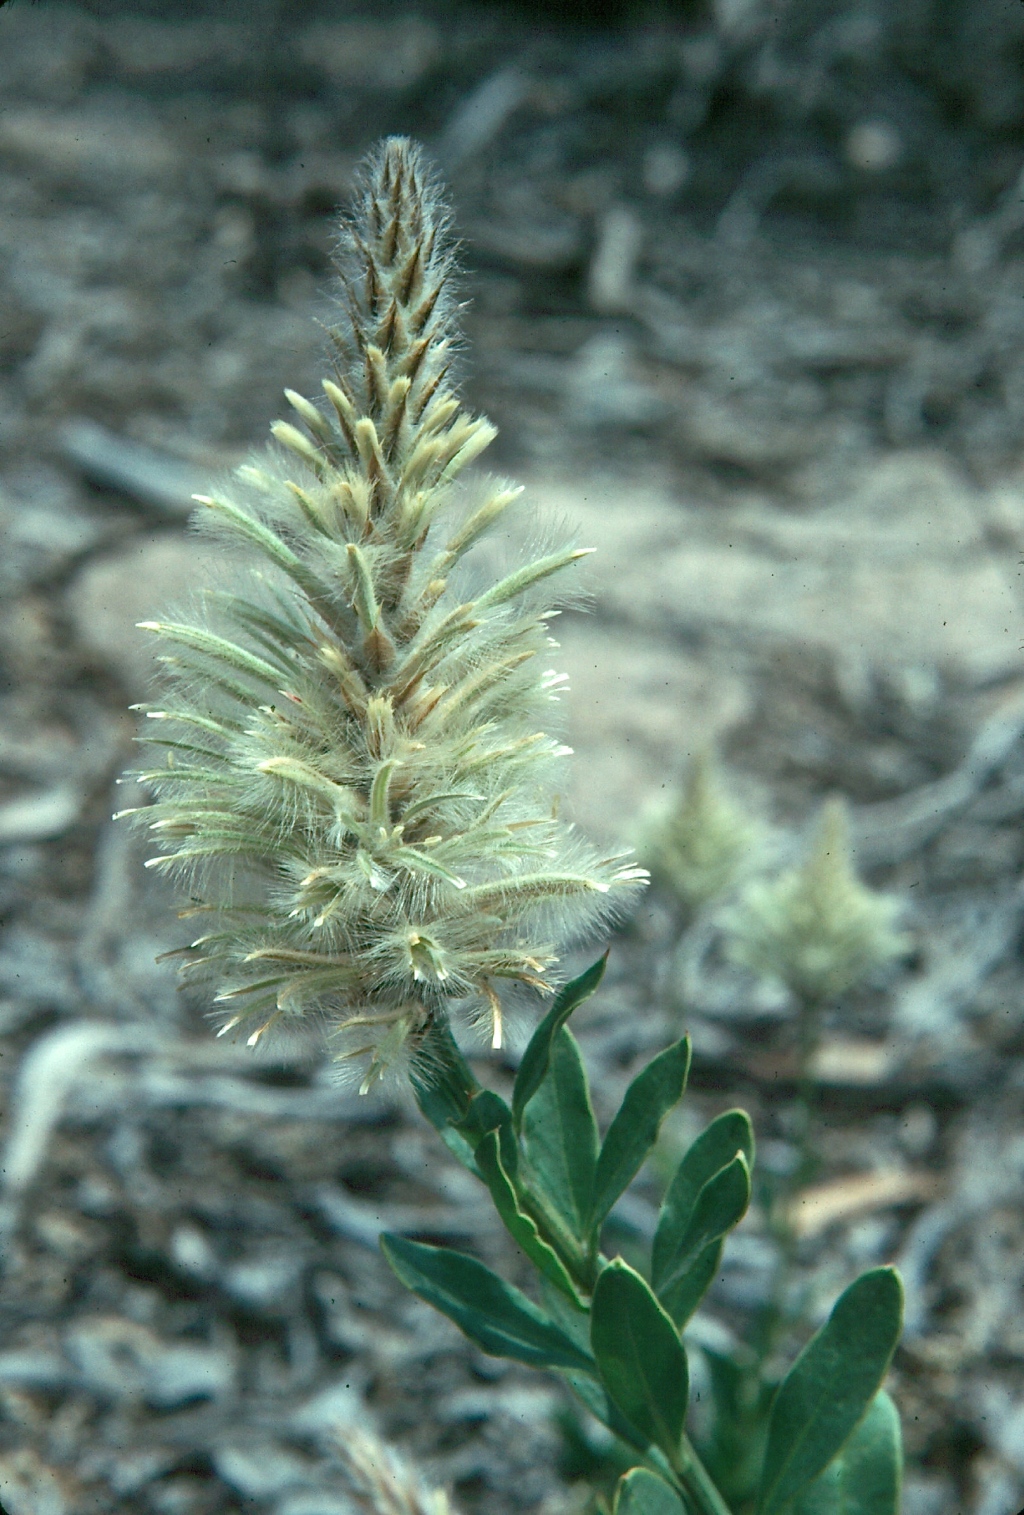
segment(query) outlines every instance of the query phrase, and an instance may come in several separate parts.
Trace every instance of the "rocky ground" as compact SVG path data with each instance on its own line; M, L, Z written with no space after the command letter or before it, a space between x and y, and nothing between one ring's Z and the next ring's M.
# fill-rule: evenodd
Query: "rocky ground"
M0 9L0 909L3 1284L0 1288L0 1498L9 1515L336 1514L354 1506L334 1449L353 1427L372 1423L470 1511L576 1510L580 1444L565 1440L557 1386L482 1356L392 1280L375 1248L381 1226L468 1246L517 1275L516 1255L413 1110L339 1092L318 1067L217 1044L159 956L184 930L126 830L111 825L151 656L133 623L187 595L211 564L185 527L191 493L261 443L284 388L317 389L334 212L366 147L390 130L422 138L448 179L464 248L468 397L502 426L493 464L527 481L535 523L570 517L591 546L594 614L562 617L576 817L600 837L629 841L694 751L715 738L736 791L775 825L781 854L796 848L825 794L846 794L865 876L904 898L913 948L890 976L834 1009L820 1063L823 1167L801 1225L809 1320L864 1266L895 1259L908 1283L908 1326L893 1374L909 1454L905 1515L1014 1515L1024 1500L1024 1385L1021 880L1024 732L1019 558L1024 539L1023 8L994 0L682 5L555 20L553 8L469 5L42 3ZM680 938L674 901L658 889L615 941L606 985L578 1019L605 1117L635 1064L688 1024L697 1050L685 1130L740 1099L754 1114L764 1171L784 1168L793 1068L785 1001L723 964L712 921ZM741 1335L765 1288L770 1256L756 1210L731 1244L701 1330ZM650 1225L659 1179L642 1177L619 1218L624 1242Z

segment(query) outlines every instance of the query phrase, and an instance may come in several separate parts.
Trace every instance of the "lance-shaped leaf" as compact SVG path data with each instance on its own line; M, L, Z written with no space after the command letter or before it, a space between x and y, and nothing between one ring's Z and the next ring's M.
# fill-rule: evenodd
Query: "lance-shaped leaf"
M817 1477L841 1449L874 1398L887 1371L901 1331L903 1290L899 1275L891 1268L877 1268L865 1273L842 1293L828 1320L804 1348L780 1386L772 1406L757 1515L775 1515L783 1510Z
M522 1139L534 1186L541 1191L545 1213L553 1208L561 1222L581 1245L588 1233L598 1147L598 1136L587 1080L578 1046L568 1028L562 1025L551 1040L547 1072L523 1114Z
M742 1151L749 1167L753 1165L754 1139L750 1120L745 1111L734 1109L723 1113L711 1122L685 1153L668 1187L661 1206L652 1252L652 1280L657 1289L678 1255L682 1239L688 1227L699 1195L705 1184L731 1162Z
M512 1237L545 1277L582 1311L584 1306L563 1263L553 1248L541 1237L535 1220L522 1209L514 1186L501 1159L499 1131L493 1130L476 1147L476 1163L486 1182L499 1215Z
M691 1052L689 1038L683 1038L654 1058L631 1083L604 1139L598 1159L594 1182L594 1197L591 1226L597 1229L646 1159L656 1140L664 1117L681 1099L688 1075Z
M682 1326L697 1307L714 1274L721 1251L721 1239L744 1215L749 1203L751 1189L750 1174L744 1154L738 1151L733 1160L706 1182L700 1191L673 1254L662 1253L661 1267L654 1281L657 1296L678 1326Z
M641 1276L621 1259L615 1259L602 1270L595 1287L591 1309L591 1345L604 1387L621 1413L641 1436L657 1445L672 1462L677 1457L688 1401L688 1371L685 1352L675 1327Z
M715 1240L740 1219L749 1201L749 1181L746 1199L731 1181L703 1204L701 1217L694 1218L695 1208L704 1186L734 1160L737 1152L743 1152L749 1168L753 1164L754 1138L749 1116L743 1110L729 1110L715 1118L690 1147L679 1164L662 1203L652 1251L651 1279L657 1294L680 1328L695 1310L717 1271L723 1244ZM669 1298L662 1287L673 1272L678 1277ZM733 1214L720 1231L714 1232L715 1216ZM705 1234L704 1250L694 1252L692 1243ZM679 1263L686 1256L689 1260L680 1272Z
M515 1080L512 1101L512 1112L516 1130L521 1128L525 1107L539 1087L547 1071L552 1040L573 1011L596 990L604 973L608 952L581 975L562 988L551 1007L535 1031L523 1055Z
M677 1493L662 1479L648 1469L638 1467L632 1469L620 1479L615 1492L613 1515L685 1515L684 1507Z
M868 1410L838 1455L798 1498L793 1507L793 1515L899 1515L902 1474L902 1444L899 1417L892 1399L883 1389L875 1397Z
M400 1280L413 1292L447 1316L485 1352L538 1367L563 1368L593 1372L593 1362L580 1348L522 1293L472 1257L444 1248L434 1247L386 1233L380 1238L383 1252Z
M726 1352L717 1352L705 1346L703 1352L710 1379L711 1429L701 1453L727 1502L748 1509L757 1489L764 1456L769 1412L776 1385L760 1377L753 1383L750 1362Z

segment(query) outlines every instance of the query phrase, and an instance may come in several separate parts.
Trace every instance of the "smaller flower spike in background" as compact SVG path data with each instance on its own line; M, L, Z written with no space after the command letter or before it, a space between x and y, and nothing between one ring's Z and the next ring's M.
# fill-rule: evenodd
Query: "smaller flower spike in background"
M652 813L638 851L649 865L654 878L665 885L691 914L732 890L745 871L756 861L763 840L760 826L733 801L724 788L715 756L710 748L700 749L690 761L680 792Z
M182 880L208 926L186 952L186 969L213 982L225 1032L255 1045L276 1026L323 1023L337 1060L357 1059L364 1091L394 1063L413 1061L428 1031L456 1009L489 1023L495 1047L502 1036L501 983L511 979L546 994L560 935L596 927L632 902L647 875L621 857L602 859L557 816L551 790L568 750L545 730L558 680L546 669L553 580L584 554L571 543L517 566L481 592L459 591L461 560L515 505L520 489L493 479L467 501L455 481L494 438L492 425L463 411L449 373L455 345L452 251L446 211L414 145L390 138L369 158L353 218L343 224L338 256L341 317L331 333L335 366L320 405L287 391L297 422L274 423L275 447L198 503L218 533L247 548L255 567L247 590L207 592L197 617L144 623L163 643L160 703L145 709L166 764L138 774L157 802L133 814L154 836L160 853L149 864Z
M731 955L754 972L783 981L794 994L808 1003L824 1003L841 994L909 949L909 938L895 928L902 901L871 890L858 879L852 865L846 808L842 800L834 798L824 805L814 840L806 860L770 882L754 883L730 914L726 924Z

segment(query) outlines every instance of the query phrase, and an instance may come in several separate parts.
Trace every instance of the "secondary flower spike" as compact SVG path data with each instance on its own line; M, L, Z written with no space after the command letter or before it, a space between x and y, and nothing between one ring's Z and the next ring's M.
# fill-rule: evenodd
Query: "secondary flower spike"
M547 667L558 580L582 553L572 543L520 564L481 589L461 560L513 508L521 490L496 479L468 495L455 481L494 438L492 425L463 411L450 371L456 341L453 255L444 206L414 144L390 138L369 158L354 214L343 224L337 258L340 314L332 335L334 370L319 404L287 391L296 420L271 427L277 445L199 503L210 524L253 559L251 585L204 594L201 613L186 620L144 622L162 643L160 703L147 708L147 741L166 749L165 765L138 774L157 800L136 813L160 848L149 864L182 880L207 927L187 951L185 969L212 980L225 1031L255 1044L277 1024L322 1021L337 1059L357 1059L364 1091L393 1063L414 1057L427 1029L454 1010L489 1024L493 1046L502 1043L502 983L520 981L545 994L560 935L597 926L629 903L647 875L621 858L601 858L558 817L551 797L568 751L546 728L561 680Z

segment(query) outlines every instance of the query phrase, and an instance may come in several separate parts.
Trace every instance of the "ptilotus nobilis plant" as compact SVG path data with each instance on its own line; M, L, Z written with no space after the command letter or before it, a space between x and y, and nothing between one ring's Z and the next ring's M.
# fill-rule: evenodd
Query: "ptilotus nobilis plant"
M253 561L250 579L206 593L188 619L146 623L163 644L161 703L146 710L165 763L140 775L157 800L133 815L159 842L153 865L182 880L206 929L185 952L187 970L213 981L222 1027L256 1045L274 1026L324 1026L336 1058L361 1072L364 1092L394 1065L406 1070L419 1107L456 1159L486 1187L505 1229L537 1273L531 1297L471 1255L389 1234L380 1243L400 1281L452 1320L481 1351L558 1373L629 1459L609 1505L613 1515L731 1515L776 1515L897 1515L901 1458L899 1418L882 1385L899 1336L903 1287L891 1267L874 1267L849 1285L779 1384L764 1382L757 1356L704 1353L714 1414L689 1426L688 1324L718 1274L723 1244L750 1204L753 1130L743 1111L722 1111L687 1149L666 1189L643 1270L603 1250L613 1210L655 1148L663 1122L684 1098L692 1052L683 1036L634 1074L604 1134L599 1131L583 1057L568 1020L600 985L604 958L558 990L520 1057L509 1102L479 1082L450 1029L455 1011L490 1025L493 1044L502 1042L503 986L548 992L561 935L597 925L633 900L647 875L623 857L601 858L559 818L552 794L568 750L548 728L562 677L546 668L558 578L582 554L571 544L525 558L497 579L468 554L504 522L520 491L500 481L457 490L458 476L490 442L494 429L462 411L450 375L455 343L452 251L444 208L413 146L392 139L372 156L339 249L340 311L324 408L288 393L302 426L275 423L276 448L201 502L206 520ZM357 1454L349 1466L380 1515L445 1507L398 1476L371 1475Z
M276 1025L321 1023L338 1060L355 1059L365 1090L392 1065L427 1055L428 1032L455 1011L490 1025L493 1045L502 1039L501 986L514 981L546 994L560 936L598 925L631 901L646 875L623 857L603 858L558 817L553 792L569 749L547 731L563 678L548 667L558 582L584 552L570 543L524 561L480 588L462 560L505 520L521 491L501 480L468 487L456 481L496 435L491 424L463 410L451 374L457 347L454 255L445 206L414 145L390 138L367 161L354 214L342 226L337 259L340 309L330 334L334 370L319 404L286 390L300 426L280 420L271 427L276 446L198 503L215 531L248 549L255 566L249 586L208 592L188 620L144 623L162 642L160 703L145 709L166 762L138 775L157 800L136 814L161 848L150 864L183 880L208 927L186 952L185 970L213 981L225 1031L256 1043Z

